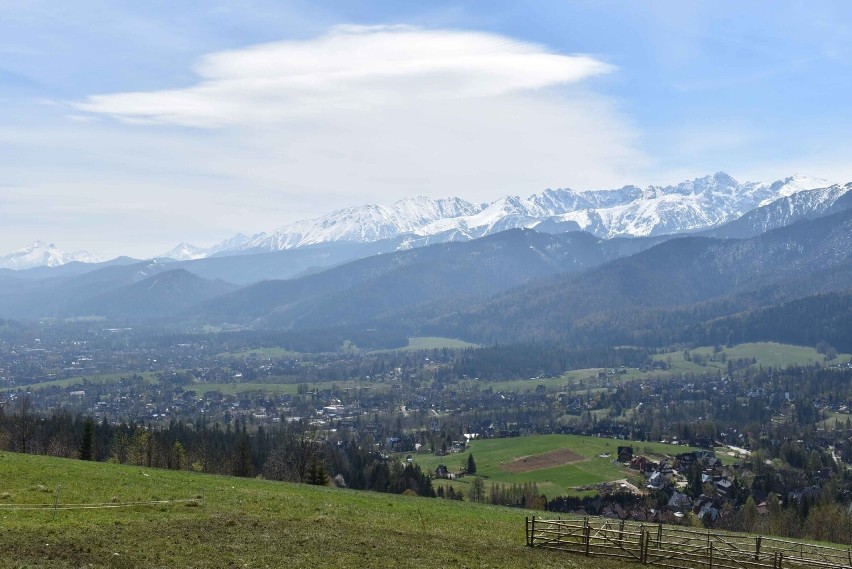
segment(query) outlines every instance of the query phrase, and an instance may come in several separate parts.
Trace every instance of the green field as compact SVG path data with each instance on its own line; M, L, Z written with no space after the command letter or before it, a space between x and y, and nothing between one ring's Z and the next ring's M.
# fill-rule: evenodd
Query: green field
M727 370L727 362L722 360L721 354L724 354L726 360L735 360L743 358L755 358L757 362L749 367L785 367L793 365L810 365L815 364L826 365L823 355L818 353L815 348L769 342L741 344L726 348L716 355L716 360L710 360L714 351L713 347L700 347L689 350L690 354L706 358L705 365L685 360L683 351L660 354L652 356L653 360L671 363L670 369L643 371L637 368L622 368L615 374L610 374L606 377L610 381L623 381L639 379L678 377L685 373L701 375ZM544 385L548 391L560 390L566 385L589 380L597 380L599 372L610 372L609 368L588 368L567 371L559 377L551 378L523 378L512 380L491 382L481 381L475 383L481 388L490 387L496 391L513 392L522 392L535 389L539 385ZM835 361L849 361L850 354L839 354Z
M744 358L754 358L758 361L752 366L775 367L784 367L796 365L826 364L823 355L818 353L815 348L770 342L740 344L729 348L723 347L717 358L723 353L728 360L734 360ZM681 351L654 356L655 360L666 361L671 357L672 367L671 371L701 373L713 369L726 370L727 362L708 360L704 366L683 359L685 354ZM709 358L713 355L713 347L702 347L689 350L690 354L703 356ZM838 360L848 360L850 354L838 354Z
M486 478L488 483L502 483L506 484L530 482L537 483L539 490L550 498L562 495L577 494L575 487L622 479L636 474L615 461L618 446L633 445L634 453L656 457L684 452L690 447L648 442L635 442L604 438L569 435L534 435L521 437L477 440L472 441L469 452L473 454L477 467L477 475ZM562 448L566 448L583 457L583 461L521 473L508 472L503 466L518 458L535 456ZM441 457L430 454L416 454L416 462L426 471L433 472L440 463L446 465L450 472L456 472L467 466L468 451ZM456 482L457 487L465 488L472 477L465 477ZM609 458L602 458L602 454L609 454Z
M478 347L478 344L470 343L462 340L442 337L413 337L408 339L408 345L395 351L411 351L426 350L441 349L445 348L450 349L457 349Z
M0 567L98 568L167 567L227 568L234 567L404 567L561 568L612 569L632 566L624 563L524 547L524 517L535 512L443 500L391 495L117 465L2 453L0 457ZM56 486L61 484L60 505L101 503L116 504L141 501L198 498L197 502L109 509L59 510L55 519L51 511L10 510L9 506L53 503ZM201 508L201 495L207 507Z
M66 388L73 386L85 384L85 382L102 384L105 383L114 383L123 378L129 378L134 375L139 375L147 382L153 384L159 382L153 372L127 372L123 373L112 373L70 378L65 379L48 381L19 386L0 389L0 392L5 391L9 391L21 389L34 390L53 387Z
M217 355L222 356L230 356L240 358L256 357L259 358L276 359L293 358L300 358L302 354L284 349L279 347L273 347L269 348L256 348L233 352L225 352Z

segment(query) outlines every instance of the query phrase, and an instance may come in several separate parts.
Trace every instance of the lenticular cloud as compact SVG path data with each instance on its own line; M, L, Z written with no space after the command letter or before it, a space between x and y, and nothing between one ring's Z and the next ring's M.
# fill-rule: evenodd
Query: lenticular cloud
M94 95L73 106L87 112L106 115L125 121L210 128L233 125L308 119L330 113L358 112L384 106L414 107L436 101L495 97L572 83L613 70L611 65L587 55L566 55L549 52L544 47L488 33L424 29L406 26L355 27L339 25L324 36L304 41L283 41L210 54L196 64L197 83L189 87L157 91Z

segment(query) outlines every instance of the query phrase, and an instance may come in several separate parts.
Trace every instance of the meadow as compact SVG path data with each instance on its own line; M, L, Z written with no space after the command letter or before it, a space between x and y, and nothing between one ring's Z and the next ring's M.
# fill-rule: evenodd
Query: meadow
M20 569L30 567L64 568L195 567L199 568L268 567L397 567L566 568L607 569L631 566L615 561L582 558L568 554L525 547L524 518L536 512L445 500L382 494L321 487L25 455L0 453L0 567ZM28 504L52 504L59 485L60 505L103 503L117 505L127 502L196 498L193 502L117 508L58 510L55 519L52 510L41 511L13 509Z
M634 477L634 483L641 485L641 478L617 461L617 450L619 446L633 446L634 453L656 458L688 451L690 447L650 442L626 441L605 438L553 434L494 439L472 440L468 451L440 456L432 454L414 454L415 461L426 471L433 473L439 464L445 464L450 472L457 472L466 467L469 454L473 454L477 469L476 475L486 479L486 486L496 483L511 484L536 483L540 492L550 499L562 495L579 495L577 487ZM560 449L568 449L582 459L575 462L523 472L512 472L506 466L519 459L545 454ZM457 489L466 490L473 478L468 476L460 479L452 485Z

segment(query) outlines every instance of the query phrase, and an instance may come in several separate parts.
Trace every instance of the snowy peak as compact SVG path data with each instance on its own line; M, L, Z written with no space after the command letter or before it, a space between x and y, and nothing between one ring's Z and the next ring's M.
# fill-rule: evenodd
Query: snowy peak
M826 188L832 185L828 180L795 174L793 176L774 182L769 188L776 197L787 197L800 192L820 188ZM759 205L765 205L775 200L769 198Z
M169 251L157 256L156 258L167 259L172 259L178 261L194 260L208 257L237 250L243 245L253 239L258 239L266 236L262 233L256 234L252 238L240 233L235 236L215 244L209 247L199 247L186 242L182 242Z
M159 258L172 259L178 261L194 260L206 257L208 254L208 249L195 246L186 242L181 242L169 251L157 256Z
M402 199L389 206L373 205L356 206L335 211L315 219L296 222L280 228L268 236L264 235L250 240L236 249L241 250L272 251L328 242L344 241L359 242L371 242L416 232L428 224L441 219L453 219L474 214L481 208L460 198L434 199L423 197Z
M616 189L577 191L569 188L551 189L527 197L505 196L490 203L476 205L459 198L434 199L423 197L406 198L391 205L364 205L337 210L316 219L300 221L281 227L271 234L254 237L235 248L231 252L256 252L280 250L331 242L371 242L403 236L404 248L419 243L476 238L512 228L534 228L538 226L557 228L577 227L604 238L686 233L712 228L731 221L760 206L799 192L829 186L825 180L796 175L769 184L754 182L741 183L727 173L721 171L714 174L681 182L675 185L638 187L629 185Z
M101 259L85 251L67 253L57 248L54 244L41 241L36 241L25 247L0 257L0 268L20 270L44 266L54 267L73 262L93 263L102 262Z

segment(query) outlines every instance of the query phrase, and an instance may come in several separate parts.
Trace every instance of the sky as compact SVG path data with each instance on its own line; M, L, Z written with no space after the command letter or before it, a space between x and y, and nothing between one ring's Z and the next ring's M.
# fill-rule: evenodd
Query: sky
M599 189L626 185L670 184L724 170L741 181L771 181L797 173L840 182L852 181L852 2L630 1L420 2L406 1L351 1L133 2L0 0L0 255L42 239L68 251L84 249L101 256L153 257L184 241L205 247L240 232L252 234L356 204L391 202L418 195L492 201L506 194L526 196L548 188Z

